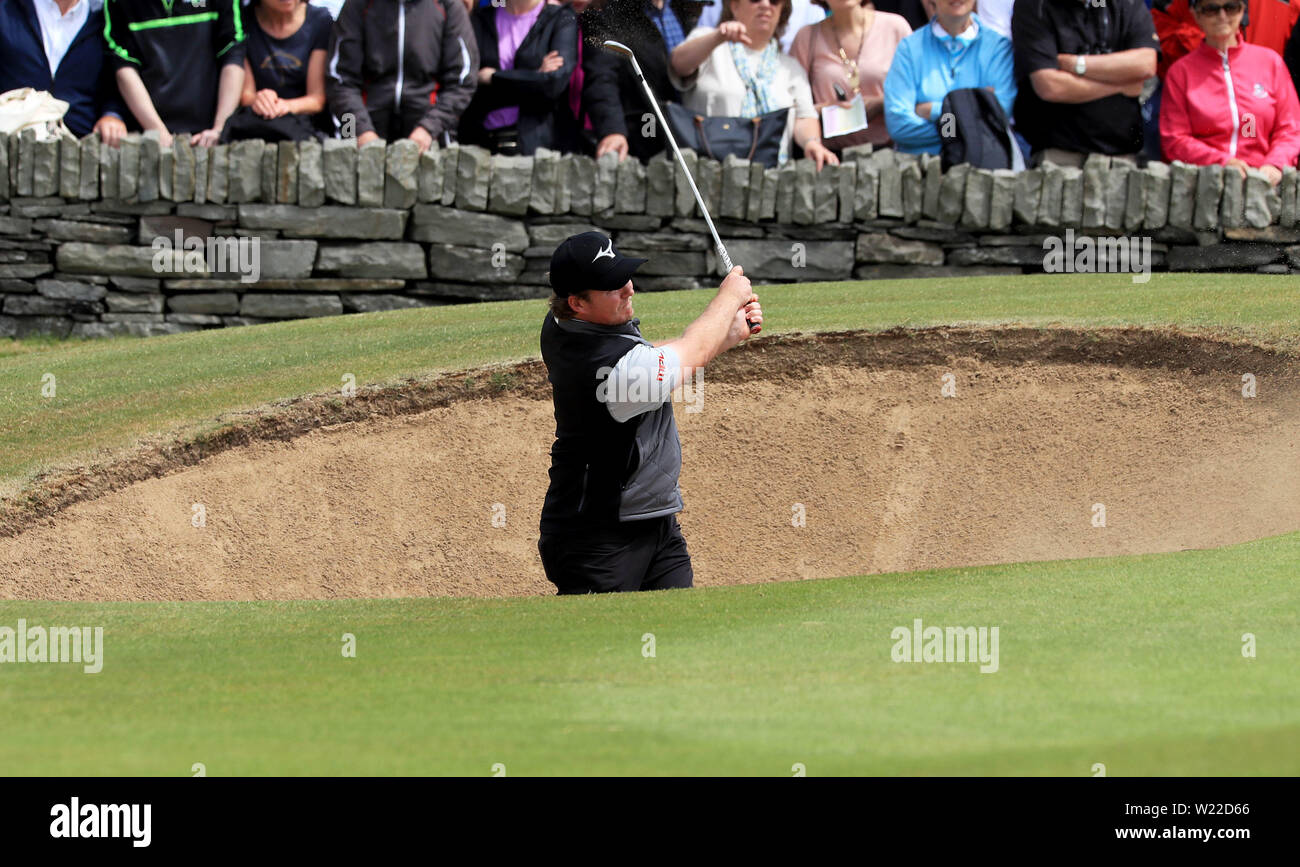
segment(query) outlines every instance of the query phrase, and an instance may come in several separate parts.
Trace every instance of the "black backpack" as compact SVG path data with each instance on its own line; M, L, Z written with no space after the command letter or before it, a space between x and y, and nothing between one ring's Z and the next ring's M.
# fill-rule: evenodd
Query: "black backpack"
M1016 145L1011 135L1008 119L994 94L985 88L963 88L951 91L944 97L939 125L942 142L940 154L942 171L946 172L952 165L965 163L974 167L992 170L1015 168Z

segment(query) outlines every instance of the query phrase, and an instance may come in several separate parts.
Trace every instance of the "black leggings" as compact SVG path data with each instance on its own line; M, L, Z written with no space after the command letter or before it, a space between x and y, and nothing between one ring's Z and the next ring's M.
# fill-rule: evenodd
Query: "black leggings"
M542 534L538 545L547 578L557 586L559 595L687 588L693 585L693 572L689 554L676 517L670 515L660 518L626 522L607 527L591 527L577 532Z

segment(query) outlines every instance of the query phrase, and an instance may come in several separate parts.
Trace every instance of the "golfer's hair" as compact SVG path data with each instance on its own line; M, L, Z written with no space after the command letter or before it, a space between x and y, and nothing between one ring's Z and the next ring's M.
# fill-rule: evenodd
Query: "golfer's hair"
M566 320L574 318L576 314L569 305L568 298L571 296L559 296L553 292L552 293L549 300L550 312L555 318L562 320ZM585 299L585 292L575 293L581 296Z
M779 40L783 37L792 13L792 0L780 0L780 10L777 24L773 38ZM731 3L746 2L746 0L719 0L722 4L719 24L734 19L731 9Z

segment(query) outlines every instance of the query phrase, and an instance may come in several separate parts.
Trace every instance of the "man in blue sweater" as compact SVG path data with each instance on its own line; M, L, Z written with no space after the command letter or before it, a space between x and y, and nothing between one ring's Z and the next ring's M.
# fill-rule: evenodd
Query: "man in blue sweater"
M975 0L938 0L935 18L899 44L884 85L884 104L886 124L898 150L909 153L940 154L942 142L940 125L943 99L952 90L967 88L987 88L993 92L1006 115L1010 118L1016 94L1012 45L1008 39L981 24L974 12Z
M96 131L107 144L116 146L126 131L127 110L118 95L112 72L104 57L102 0L0 0L0 92L28 87L47 92L70 105L63 122L78 138Z

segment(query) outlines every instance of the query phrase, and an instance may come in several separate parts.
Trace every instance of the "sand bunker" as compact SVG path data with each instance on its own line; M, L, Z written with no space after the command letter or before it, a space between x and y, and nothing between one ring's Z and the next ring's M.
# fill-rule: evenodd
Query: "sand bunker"
M962 565L1167 551L1223 545L1300 529L1300 381L1293 359L1250 346L1212 342L1164 331L942 330L759 340L707 371L700 413L677 410L684 452L682 525L693 555L698 586L791 580ZM83 600L295 599L448 595L501 596L550 593L535 546L554 425L543 370L533 363L514 370L511 390L421 410L410 405L382 417L274 434L291 437L233 447L35 519L0 540L0 597ZM1242 373L1257 377L1258 397L1242 397ZM1096 503L1105 504L1105 527L1093 526ZM196 502L205 510L205 526L192 525ZM942 396L945 374L951 374L956 396Z

